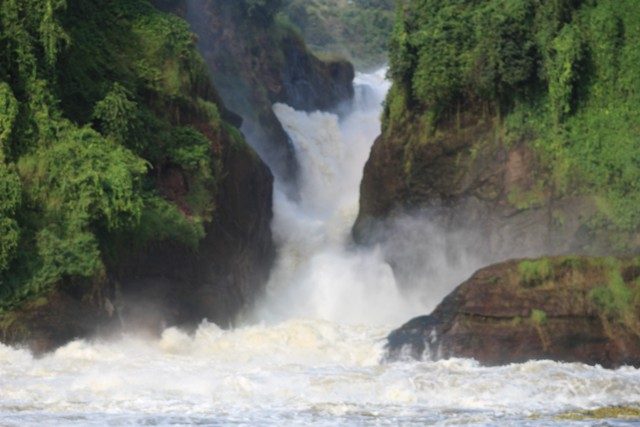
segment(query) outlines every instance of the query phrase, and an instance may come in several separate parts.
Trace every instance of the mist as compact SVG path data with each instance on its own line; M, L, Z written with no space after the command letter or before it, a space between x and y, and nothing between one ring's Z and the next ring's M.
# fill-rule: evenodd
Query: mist
M245 325L257 322L275 323L296 318L311 318L339 323L396 326L415 316L427 313L435 307L445 295L485 262L464 244L475 234L469 230L445 231L444 227L438 226L427 212L396 216L379 224L372 232L375 245L357 246L351 239L351 229L358 212L359 188L364 166L373 143L380 132L382 104L390 83L385 78L385 68L371 74L358 74L355 83L355 97L352 102L341 106L336 113L324 112L301 112L283 104L274 104L274 111L292 140L300 167L299 197L291 199L277 180L275 189L273 230L278 250L278 259L267 286L266 293L250 313L244 315L240 323Z

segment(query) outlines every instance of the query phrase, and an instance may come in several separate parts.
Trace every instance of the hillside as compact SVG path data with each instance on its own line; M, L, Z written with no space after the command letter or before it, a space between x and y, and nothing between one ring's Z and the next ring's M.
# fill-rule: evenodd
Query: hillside
M204 0L185 4L180 8L198 38L197 45L211 72L212 79L226 105L243 118L242 129L249 141L269 166L276 177L288 182L294 187L297 176L297 162L295 153L288 136L272 110L272 105L277 102L285 103L297 109L308 111L332 109L352 98L353 94L352 82L354 75L353 65L343 59L321 60L308 49L303 39L294 28L277 18L285 4L279 0L258 1L244 0Z
M394 20L395 0L290 0L283 10L282 14L285 19L299 29L305 40L312 50L326 57L339 56L344 57L353 62L358 69L368 69L378 67L387 62L388 43Z
M635 253L640 249L640 107L639 34L640 11L634 1L561 1L547 2L494 0L485 2L423 0L405 3L397 16L392 40L390 68L393 86L386 102L382 135L374 145L362 185L360 216L354 232L363 240L369 227L395 210L443 208L443 217L452 226L470 225L484 233L484 241L495 255L514 255L510 242L518 241L517 253Z
M390 51L390 72L393 85L386 99L382 132L372 149L362 180L359 216L353 231L358 242L376 243L389 220L416 215L448 234L464 236L446 257L454 258L461 247L488 265L452 291L430 315L416 317L388 336L389 357L427 359L472 358L484 365L503 365L541 359L607 366L638 365L638 259L629 256L640 252L640 71L635 64L640 63L640 12L635 1L572 1L492 0L486 1L424 0L402 2L396 17ZM388 255L398 278L416 273L408 268L392 253ZM427 276L414 280L426 293L437 279Z

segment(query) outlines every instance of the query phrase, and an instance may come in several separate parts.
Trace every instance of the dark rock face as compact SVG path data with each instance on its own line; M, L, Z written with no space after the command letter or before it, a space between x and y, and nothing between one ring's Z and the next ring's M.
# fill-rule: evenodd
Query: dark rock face
M112 290L106 282L87 283L82 281L64 283L47 294L28 302L15 311L3 315L0 319L0 341L12 345L24 345L37 354L49 351L76 338L90 336L99 331L109 331L116 325L117 316L111 299L112 295Z
M118 261L107 266L107 275L93 281L85 279L64 280L45 293L10 312L0 315L0 341L7 344L26 346L36 353L50 351L74 339L113 334L121 330L138 331L153 335L160 333L167 326L194 328L204 319L224 327L232 325L237 314L250 306L262 292L275 257L275 251L271 231L273 178L268 168L248 146L225 143L222 155L225 176L218 189L214 218L205 226L205 237L195 249L173 241L159 241L148 247L139 248L133 243L121 247L127 253L117 254ZM181 179L167 179L167 188L161 188L166 195L179 198Z
M112 333L125 329L157 334L166 326L196 327L204 318L225 327L231 325L239 312L249 306L262 291L275 256L271 232L273 178L268 168L249 147L224 144L223 161L226 175L219 189L216 201L217 208L213 221L206 225L206 235L196 250L174 242L158 242L151 247L137 248L132 243L131 250L119 257L118 264L107 266L108 275L92 283L85 280L64 281L49 292L14 311L0 317L0 341L10 344L25 345L37 353L51 350L74 339Z
M240 114L244 120L242 130L277 177L287 180L296 180L297 166L294 150L289 138L272 110L272 104L278 102L285 103L299 110L311 111L332 109L342 102L352 98L354 71L353 66L346 61L323 62L308 51L303 40L290 29L279 26L272 21L256 22L249 19L243 10L241 3L233 0L191 2L186 9L185 16L198 36L198 47L211 70L214 83L228 108Z
M618 260L594 258L565 257L530 261L510 261L481 269L448 296L430 315L414 319L388 335L388 360L395 360L403 357L441 359L452 357L474 358L484 365L499 365L540 359L597 364L610 368L626 365L640 366L640 319L638 307L624 303L617 307L603 302L608 300L597 295L606 295L615 286L628 288L632 292L637 292L635 279L625 272L635 271L638 260ZM607 285L614 277L620 277L624 281Z
M227 174L220 188L216 202L217 209L212 222L206 225L205 237L196 250L166 242L128 257L126 265L120 265L114 278L119 287L119 298L124 322L133 325L147 325L147 329L161 328L165 324L187 326L193 326L206 319L222 326L230 326L241 309L247 308L262 291L275 256L271 232L273 178L269 170L253 151L246 147L241 148L227 145L223 155L225 169Z
M456 123L444 123L433 136L427 137L418 124L402 129L388 129L376 140L365 168L361 188L359 216L354 227L354 236L358 242L366 242L370 237L372 227L398 212L420 210L437 210L440 214L433 219L448 229L471 228L478 232L477 250L495 259L545 254L586 253L598 255L609 253L614 245L608 233L588 230L586 226L597 210L595 196L557 196L545 184L551 174L524 140L515 144L504 144L497 135L491 117L475 111L464 112ZM514 255L514 242L518 242Z
M270 98L275 101L286 103L295 109L307 111L322 110L329 110L335 107L341 102L350 100L355 95L352 83L355 76L353 65L346 61L323 62L309 52L301 39L294 34L291 34L282 39L284 58L284 66L281 76L283 87L281 91L270 94Z

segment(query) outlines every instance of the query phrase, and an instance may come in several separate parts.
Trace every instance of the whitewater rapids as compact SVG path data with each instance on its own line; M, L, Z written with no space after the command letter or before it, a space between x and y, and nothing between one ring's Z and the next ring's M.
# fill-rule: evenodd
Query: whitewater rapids
M292 200L276 187L273 228L280 254L263 300L239 321L244 325L228 332L204 321L192 336L174 328L166 329L160 339L152 340L130 335L111 341L75 341L39 359L27 351L0 345L0 426L86 425L417 425L591 425L557 418L563 412L607 406L640 404L640 370L629 368L610 370L582 365L540 361L487 369L470 360L382 363L384 340L389 331L414 315L428 313L444 294L479 266L474 257L457 257L464 261L455 265L437 257L448 241L430 230L429 246L440 245L424 263L432 262L433 287L418 293L400 293L391 268L384 260L384 248L355 249L350 246L349 231L357 213L359 181L372 143L379 131L381 102L388 87L381 72L357 76L355 104L343 107L343 114L297 112L283 104L273 108L294 142L301 166L300 199ZM606 425L632 425L632 421L608 420ZM417 221L406 223L423 231L430 226Z
M270 425L401 424L405 425L448 424L493 425L525 422L529 425L549 425L556 413L572 409L637 402L640 394L640 372L630 368L612 371L575 364L535 362L498 368L484 368L469 360L411 363L380 364L381 342L385 329L345 326L326 321L290 320L275 326L254 326L226 332L211 324L203 324L193 337L171 328L166 330L159 341L150 341L129 337L115 343L74 342L41 359L35 359L26 351L0 347L0 425L187 425Z

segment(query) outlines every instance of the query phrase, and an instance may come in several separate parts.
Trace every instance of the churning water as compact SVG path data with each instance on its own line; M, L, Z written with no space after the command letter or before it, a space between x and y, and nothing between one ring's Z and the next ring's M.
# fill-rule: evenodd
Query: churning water
M29 352L0 345L0 425L278 425L522 425L541 426L570 423L556 416L566 411L616 405L640 404L640 370L625 368L614 371L582 365L542 361L487 369L469 360L381 363L385 334L414 315L428 312L444 294L479 265L472 256L457 257L457 264L436 255L452 242L422 221L408 221L403 225L416 228L416 236L428 230L428 244L436 247L424 262L430 264L434 282L430 292L399 293L391 268L384 262L384 248L350 249L349 231L357 212L359 182L368 151L379 130L380 104L387 89L382 72L358 76L356 101L348 114L302 113L280 104L273 107L296 146L302 169L300 198L292 201L276 188L274 230L280 254L263 301L241 320L245 326L227 332L205 321L193 336L176 329L167 329L157 341L128 335L116 341L77 341L37 360ZM605 425L630 425L632 421L610 420ZM406 245L418 245L408 237ZM403 250L396 241L395 250Z

